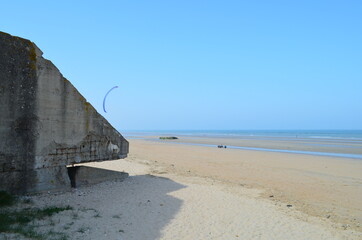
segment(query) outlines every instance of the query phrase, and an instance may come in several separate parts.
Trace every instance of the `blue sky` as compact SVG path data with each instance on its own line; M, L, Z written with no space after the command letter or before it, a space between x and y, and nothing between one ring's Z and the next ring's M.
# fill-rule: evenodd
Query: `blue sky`
M5 1L1 2L0 31L33 40L44 53L44 57L52 61L98 111L119 130L215 129L362 129L362 1L266 1L186 1L32 1ZM102 111L103 97L109 89L116 85L120 87L110 93L107 100L107 114Z

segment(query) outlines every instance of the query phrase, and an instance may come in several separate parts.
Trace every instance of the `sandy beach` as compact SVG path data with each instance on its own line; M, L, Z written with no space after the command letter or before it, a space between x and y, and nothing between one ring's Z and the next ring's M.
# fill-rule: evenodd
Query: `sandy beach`
M0 40L0 240L318 240L362 240L362 31L362 1L153 1L111 1L30 1L2 1Z
M159 143L152 136L150 140L132 140L135 158L148 159L169 166L176 166L178 173L189 172L197 176L210 177L223 181L265 190L263 194L266 198L272 195L274 200L293 203L296 208L315 216L328 216L334 220L358 227L362 220L362 210L360 202L362 198L362 161L354 159L310 155L233 149L219 149L215 147L202 147L190 145L174 144L178 142L166 141ZM257 140L248 142L249 146L256 147L268 147L295 149L306 150L294 142L279 142L275 141L269 142ZM183 138L178 141L214 144L221 142L236 146L243 145L242 141L233 139L199 138ZM358 153L362 148L351 148L349 153ZM318 151L323 151L323 149L312 149ZM306 149L310 151L310 146Z
M169 141L153 141L149 139L130 139L130 153L128 159L85 164L89 167L129 173L129 177L122 181L113 180L93 185L85 186L66 192L46 193L30 197L37 207L56 205L70 205L73 209L58 214L45 222L35 222L41 231L52 231L66 234L69 239L132 239L139 240L174 239L333 239L361 239L362 235L360 228L362 212L360 201L362 199L361 182L362 162L357 160L307 155L214 148L173 143ZM19 239L18 236L4 236L0 239Z

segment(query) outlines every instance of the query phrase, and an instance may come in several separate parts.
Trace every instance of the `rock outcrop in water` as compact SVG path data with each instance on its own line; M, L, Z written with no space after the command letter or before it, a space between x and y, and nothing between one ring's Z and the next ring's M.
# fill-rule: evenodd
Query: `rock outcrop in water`
M78 163L119 159L128 156L128 143L117 130L95 110L68 80L64 78L57 68L48 60L43 58L41 50L31 41L0 32L0 189L15 193L37 192L46 190L70 188L70 182L66 165Z

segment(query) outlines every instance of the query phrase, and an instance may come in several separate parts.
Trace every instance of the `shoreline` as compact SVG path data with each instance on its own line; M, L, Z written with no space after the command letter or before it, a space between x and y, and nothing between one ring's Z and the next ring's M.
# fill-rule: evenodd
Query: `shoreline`
M153 141L148 135L146 139L131 139L132 155L138 159L146 159L154 161L166 168L166 172L174 171L180 174L192 175L210 178L234 184L263 190L263 197L270 200L290 203L297 209L311 216L330 219L340 228L345 225L359 231L362 220L362 209L359 204L362 197L362 162L356 159L274 152L269 152L234 149L222 149L191 145L170 143L175 140L165 141ZM201 144L220 141L220 139L203 138ZM201 139L190 139L194 143ZM237 140L229 140L233 143Z
M287 153L298 154L302 154L320 156L326 156L342 158L349 158L353 159L362 160L362 154L353 154L343 153L323 152L302 151L294 150L280 149L266 148L248 147L224 145L226 146L225 148L233 149L248 150L258 151L271 152ZM174 144L181 144L198 146L207 147L218 147L218 145L207 144L197 143L193 143L183 142L179 141L175 142L168 141L167 143ZM163 141L161 140L151 140L154 141ZM139 138L137 139L141 139L143 138Z
M263 140L278 140L297 141L301 140L322 141L343 141L349 143L358 142L362 143L362 130L292 130L254 130L250 131L234 130L206 130L202 131L196 130L164 130L144 131L140 130L130 131L121 131L125 137L136 136L164 136L175 135L183 137L202 138L214 138L243 139L254 140L252 139Z
M158 141L173 144L188 144L197 146L212 147L216 147L219 145L227 146L229 148L245 150L266 151L275 152L302 154L336 157L341 158L349 158L358 160L362 160L362 141L347 142L344 140L334 140L332 145L330 142L323 139L304 139L293 140L281 138L245 138L207 137L193 137L180 135L178 140L162 140L158 139L158 136L145 136L129 137L128 140L137 140Z

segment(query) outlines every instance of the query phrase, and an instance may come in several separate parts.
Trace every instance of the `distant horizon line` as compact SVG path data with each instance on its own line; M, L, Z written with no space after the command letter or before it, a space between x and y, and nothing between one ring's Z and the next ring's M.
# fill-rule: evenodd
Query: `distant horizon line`
M362 129L119 129L119 131L362 131Z

